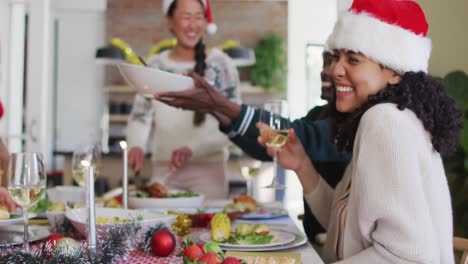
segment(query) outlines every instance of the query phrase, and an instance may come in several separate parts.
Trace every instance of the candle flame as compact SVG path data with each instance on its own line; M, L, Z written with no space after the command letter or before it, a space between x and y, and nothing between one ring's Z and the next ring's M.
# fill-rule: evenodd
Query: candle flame
M120 141L120 145L123 150L127 149L127 145L126 141Z
M82 160L81 162L82 166L86 167L90 167L91 164L90 161L86 160Z

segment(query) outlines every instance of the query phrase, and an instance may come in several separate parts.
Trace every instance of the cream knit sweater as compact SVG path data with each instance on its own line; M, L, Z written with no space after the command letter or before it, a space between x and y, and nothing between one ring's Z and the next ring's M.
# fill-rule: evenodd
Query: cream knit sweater
M395 105L386 103L374 106L363 115L358 128L353 151L353 158L345 173L344 178L334 191L322 180L313 192L304 195L312 211L329 231L323 257L326 264L344 258L340 263L454 263L452 244L452 215L449 190L440 155L434 150L428 133L414 113L407 109L403 111L398 110ZM341 211L344 199L340 201L348 186L350 186L345 212ZM338 236L343 238L339 244Z
M227 159L227 147L230 143L226 135L219 131L217 120L207 113L205 123L197 127L193 125L194 112L182 110L168 106L155 100L147 99L139 95L136 95L127 128L127 140L130 148L137 146L147 151L147 146L152 146L152 159L156 161L170 161L173 150L177 148L187 146L193 151L191 161L221 161ZM240 102L240 93L238 89L239 78L237 70L229 57L218 49L212 49L207 56L206 62L205 79L232 101ZM173 61L169 56L171 50L167 50L149 59L147 65L171 72L182 73L193 71L194 63Z

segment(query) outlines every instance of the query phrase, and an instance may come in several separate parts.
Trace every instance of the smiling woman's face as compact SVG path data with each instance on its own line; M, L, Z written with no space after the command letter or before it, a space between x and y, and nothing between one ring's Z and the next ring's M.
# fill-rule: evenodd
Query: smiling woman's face
M399 82L400 76L390 69L384 67L363 55L363 54L350 51L343 49L338 50L334 50L331 68L331 74L336 86L336 107L339 112L352 112L367 102L369 96L374 95L384 88L389 84L395 84Z
M202 36L205 26L205 22L204 11L201 2L198 0L177 0L177 4L172 17L165 17L169 28L175 35L177 39L178 45L182 45L185 48L194 48L199 41Z

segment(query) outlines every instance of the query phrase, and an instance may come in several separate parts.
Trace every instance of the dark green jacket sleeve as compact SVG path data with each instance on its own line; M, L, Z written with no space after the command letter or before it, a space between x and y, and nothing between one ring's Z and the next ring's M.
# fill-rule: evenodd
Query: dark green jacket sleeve
M331 143L330 136L330 129L328 120L320 120L312 122L308 122L304 119L299 119L291 122L291 127L294 128L298 137L301 141L307 154L324 178L329 178L322 173L328 174L329 170L336 171L340 178L351 157L350 154L339 152L335 144ZM259 120L259 110L242 104L241 113L238 119L233 122L231 126L223 130L236 145L249 155L256 159L263 160L271 160L271 157L268 156L265 148L257 143L257 138L259 134L258 130L255 125Z

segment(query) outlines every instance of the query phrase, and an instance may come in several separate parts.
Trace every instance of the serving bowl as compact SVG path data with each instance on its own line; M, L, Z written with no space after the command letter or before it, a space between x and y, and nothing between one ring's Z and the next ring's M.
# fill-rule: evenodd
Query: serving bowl
M166 198L147 198L129 197L128 200L129 207L137 209L144 208L182 208L180 207L189 208L201 208L203 204L205 198L203 194L199 194L198 196L190 197Z
M140 94L152 96L155 92L162 91L178 91L188 89L194 86L193 80L189 77L145 66L142 66L125 63L120 63L117 65L120 72L128 84Z
M141 230L138 232L146 232L150 227L154 227L160 224L164 224L169 227L176 218L174 215L167 215L160 213L150 212L138 210L133 210L113 208L99 208L96 212L96 231L98 235L105 235L111 225L125 225L131 222L135 223L141 226ZM78 208L69 210L64 214L74 227L81 235L86 236L88 209L86 208ZM114 222L116 218L127 221L128 222ZM107 219L110 221L105 223L100 222L99 219Z
M86 200L86 196L85 189L84 187L72 186L67 186L61 185L63 186L58 186L51 188L46 189L48 199L52 202L65 202L82 203L84 204Z

